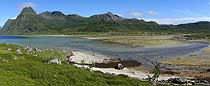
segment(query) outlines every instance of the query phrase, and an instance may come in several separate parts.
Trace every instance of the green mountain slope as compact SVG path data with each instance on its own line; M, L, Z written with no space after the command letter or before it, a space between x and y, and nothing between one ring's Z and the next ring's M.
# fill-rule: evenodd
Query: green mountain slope
M102 14L99 14L88 17L83 17L79 15L75 14L72 14L66 15L59 11L48 12L48 11L38 14L30 7L25 7L22 11L18 16L17 18L13 20L9 19L5 24L0 31L1 34L53 34L69 34L75 32L140 32L171 33L210 33L210 22L199 22L186 24L174 25L160 25L155 22L147 22L143 20L123 18L110 12Z
M16 19L13 20L9 19L3 27L2 30L2 32L10 34L34 34L47 32L52 30L48 27L48 26L46 21L41 18L41 17L37 15L33 9L29 7L25 8L24 8L20 14L21 15L18 15Z

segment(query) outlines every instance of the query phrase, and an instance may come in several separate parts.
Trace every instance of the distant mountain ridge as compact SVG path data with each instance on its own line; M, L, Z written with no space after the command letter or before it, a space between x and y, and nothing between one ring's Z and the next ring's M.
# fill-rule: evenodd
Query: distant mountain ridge
M168 33L176 33L174 32L181 33L210 33L210 22L199 22L186 24L174 25L160 25L155 22L147 22L143 20L133 19L124 18L115 14L108 12L103 14L99 14L88 17L83 17L77 14L72 14L66 15L63 13L59 11L55 11L51 12L48 11L38 14L30 7L25 7L17 17L16 19L9 19L1 29L0 34L15 34L13 35L20 34L50 34L69 34L73 32L158 32L163 33L161 32Z

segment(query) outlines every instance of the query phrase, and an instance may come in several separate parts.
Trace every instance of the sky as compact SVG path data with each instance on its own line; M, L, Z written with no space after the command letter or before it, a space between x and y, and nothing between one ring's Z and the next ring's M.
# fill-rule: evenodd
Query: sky
M20 12L22 8L31 6L37 13L40 13L46 11L61 11L65 14L78 14L82 16L86 16L87 17L95 14L99 14L109 12L128 18L134 18L143 19L147 21L155 21L160 24L178 24L195 22L200 21L210 21L210 0L1 0L0 3L0 26L3 26L5 22L9 19L14 19Z

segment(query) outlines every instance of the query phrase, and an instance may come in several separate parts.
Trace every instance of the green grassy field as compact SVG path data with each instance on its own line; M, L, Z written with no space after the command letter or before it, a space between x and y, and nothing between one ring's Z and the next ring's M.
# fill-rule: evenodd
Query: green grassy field
M0 86L150 86L152 85L148 82L141 81L136 79L123 76L117 76L108 74L104 74L100 72L92 72L88 70L83 69L74 67L74 66L65 63L65 62L60 65L50 64L43 62L49 59L55 58L59 58L63 60L64 60L66 53L59 50L46 50L39 53L34 51L33 52L32 54L27 54L25 50L21 47L15 45L1 44L0 45ZM15 53L17 49L21 49L23 53L23 54L19 55ZM11 51L7 50L9 48L13 49Z

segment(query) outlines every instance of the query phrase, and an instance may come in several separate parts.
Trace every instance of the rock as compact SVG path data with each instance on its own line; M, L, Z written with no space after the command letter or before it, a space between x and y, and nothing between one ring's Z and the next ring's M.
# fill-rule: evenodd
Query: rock
M68 63L71 63L72 61L72 56L74 56L73 52L69 51L71 52L67 55L66 59Z
M210 69L207 69L207 72L210 72Z
M61 60L59 59L53 59L49 61L48 60L48 64L61 64Z
M120 62L115 68L115 69L119 69L120 70L124 68L124 67Z
M187 83L187 79L185 78L170 78L169 81L175 84L182 84Z
M201 80L195 83L197 84L195 85L199 85L210 86L210 83L208 81L204 80Z
M69 64L73 61L72 60L71 56L67 56L66 60Z
M19 54L23 54L19 48L17 51L16 49L16 53Z
M33 49L32 48L28 48L27 51L28 55L30 53L32 53Z
M42 50L37 48L33 49L36 51L34 52L42 52Z
M4 59L3 58L3 62L8 62L8 60Z
M107 59L104 59L103 62L104 63L108 63L111 62Z
M27 52L28 54L32 53L33 49L34 48L31 48L28 46L24 48Z
M13 49L9 48L6 50L10 51Z

